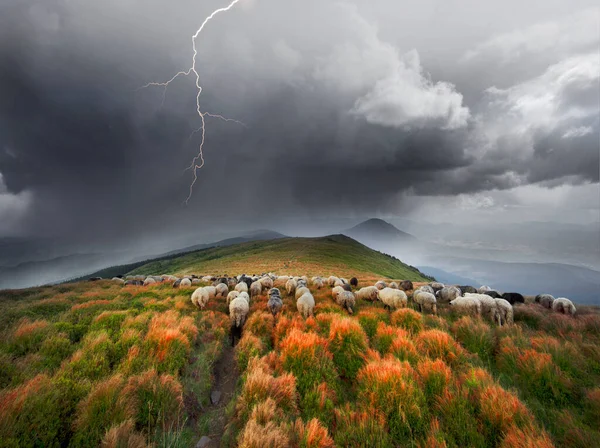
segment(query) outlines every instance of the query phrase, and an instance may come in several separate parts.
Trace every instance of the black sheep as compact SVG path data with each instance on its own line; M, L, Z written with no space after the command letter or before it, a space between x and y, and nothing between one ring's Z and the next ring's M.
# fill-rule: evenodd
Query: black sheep
M415 289L412 282L408 280L405 280L401 282L399 286L403 291L407 291Z
M467 285L463 286L459 286L459 290L460 289L462 294L464 295L466 293L478 293L478 291L475 287Z
M504 293L502 296L503 299L507 300L510 304L514 305L516 303L524 303L525 301L523 295L513 292L507 292L509 293Z
M350 285L353 287L357 287L358 285L358 279L356 277L352 277L350 280Z

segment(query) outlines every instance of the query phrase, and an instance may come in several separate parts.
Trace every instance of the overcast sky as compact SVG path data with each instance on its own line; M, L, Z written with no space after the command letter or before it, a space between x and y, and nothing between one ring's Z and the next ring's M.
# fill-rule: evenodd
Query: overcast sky
M201 124L195 112L196 93L193 76L179 78L165 92L160 86L137 90L150 81L164 81L192 64L191 36L208 15L227 1L157 0L1 0L0 5L0 236L54 236L107 241L146 235L159 236L232 227L278 227L277 223L303 217L401 216L428 221L518 222L522 220L589 224L600 221L599 144L600 11L595 1L553 0L423 0L417 1L241 0L230 11L214 16L197 40L197 69L201 77L203 110L242 121L246 126L207 117L205 162L188 205L184 205L193 173L185 170L197 151L201 133L189 134Z

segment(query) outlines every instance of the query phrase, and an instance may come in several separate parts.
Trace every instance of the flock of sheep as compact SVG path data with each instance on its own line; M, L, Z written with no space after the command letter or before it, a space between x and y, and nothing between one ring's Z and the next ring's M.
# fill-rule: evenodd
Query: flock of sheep
M162 282L172 282L174 287L189 287L196 284L211 283L211 285L198 287L191 296L191 302L202 310L212 298L226 298L230 313L232 342L241 336L241 330L246 320L252 299L267 292L269 296L267 308L275 317L283 307L280 288L284 289L288 296L295 296L298 312L305 318L314 315L315 299L308 287L309 282L314 289L321 289L327 286L331 288L332 299L350 314L354 313L356 300L381 301L385 309L392 310L408 307L409 296L420 311L436 314L438 304L448 304L457 313L487 317L497 325L512 324L514 320L513 304L525 302L523 295L516 293L501 293L486 286L481 287L446 285L436 282L414 288L413 282L406 280L399 283L393 282L378 281L373 285L357 289L358 280L354 277L349 280L334 276L324 278L316 276L309 279L305 276L279 276L270 273L257 276L248 276L244 274L237 277L192 276L180 278L171 275L114 277L113 281L126 285L149 285ZM574 315L576 311L574 304L567 298L555 298L548 294L541 294L535 297L536 302L553 311Z

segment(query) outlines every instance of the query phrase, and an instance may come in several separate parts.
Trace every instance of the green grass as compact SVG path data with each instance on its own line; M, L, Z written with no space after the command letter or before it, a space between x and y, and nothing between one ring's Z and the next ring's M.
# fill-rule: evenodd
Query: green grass
M412 267L391 256L373 250L342 234L317 238L286 238L269 241L248 242L232 246L211 248L185 254L174 258L152 261L129 272L133 275L147 275L159 273L187 274L192 273L227 273L231 275L243 272L250 274L271 271L283 274L289 272L311 275L326 275L333 274L350 277L367 274L396 279L405 279L413 281L428 281L429 277Z

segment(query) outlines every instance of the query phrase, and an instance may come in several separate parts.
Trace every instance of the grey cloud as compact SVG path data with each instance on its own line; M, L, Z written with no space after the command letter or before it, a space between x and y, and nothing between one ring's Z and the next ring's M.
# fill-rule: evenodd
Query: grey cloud
M197 151L199 134L187 139L198 124L192 78L180 78L167 90L163 106L161 88L135 89L150 81L167 79L190 63L190 36L201 19L222 2L203 3L183 1L175 7L159 1L45 2L8 0L0 9L0 149L0 168L9 194L29 194L32 213L19 224L33 233L58 233L115 239L138 233L189 231L234 220L249 222L263 218L308 213L334 214L346 212L367 213L391 208L404 195L446 195L475 193L561 178L566 182L599 181L590 168L595 161L593 141L598 136L597 108L588 100L593 84L567 83L552 96L550 122L540 122L537 114L514 114L515 107L530 95L544 90L552 75L539 73L525 81L467 102L459 87L469 72L454 80L429 75L428 59L433 49L425 47L411 53L391 37L385 15L372 17L359 7L350 7L322 1L286 2L277 1L243 2L230 14L217 17L199 43L199 69L204 87L201 99L205 110L243 120L247 127L208 118L205 160L189 206L183 207L192 173L183 171ZM594 131L576 139L561 139L570 128L591 127ZM529 127L525 133L515 132L515 123ZM565 117L573 111L584 111L583 115ZM268 202L267 210L256 205Z

